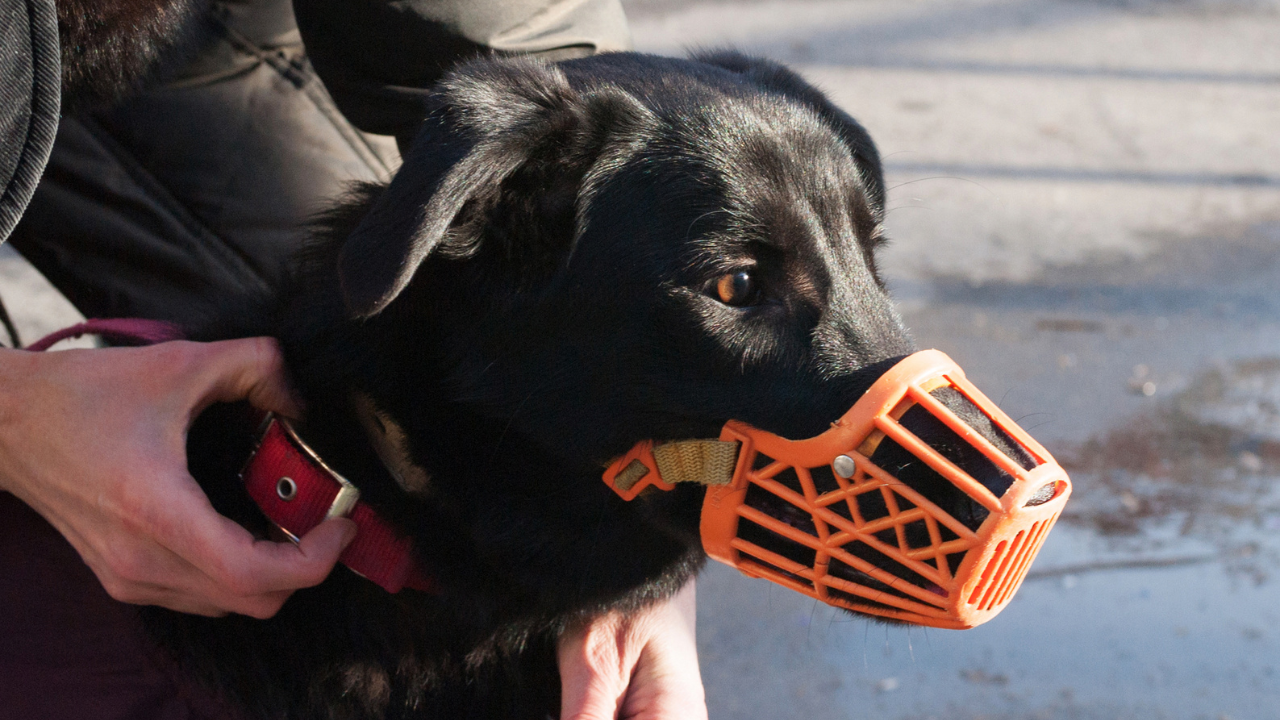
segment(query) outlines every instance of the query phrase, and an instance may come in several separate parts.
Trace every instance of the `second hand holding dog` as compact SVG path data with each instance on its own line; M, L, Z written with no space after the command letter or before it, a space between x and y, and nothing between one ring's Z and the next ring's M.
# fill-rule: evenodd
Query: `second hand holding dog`
M560 638L557 655L562 684L562 720L707 720L707 708L697 660L695 638L696 606L695 581L691 581L673 597L630 615L614 612L594 619L587 625L567 632Z

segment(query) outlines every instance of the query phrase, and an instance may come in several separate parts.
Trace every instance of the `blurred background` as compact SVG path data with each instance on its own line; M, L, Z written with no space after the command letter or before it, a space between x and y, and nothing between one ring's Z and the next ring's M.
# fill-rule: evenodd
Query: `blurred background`
M964 367L972 380L1069 466L1077 490L1010 608L986 626L965 632L894 628L850 617L771 584L711 565L699 584L699 643L712 720L876 718L886 720L1231 719L1280 717L1280 192L1280 0L624 0L638 50L679 56L691 48L730 45L785 62L822 88L869 129L885 159L890 190L885 275L919 346L943 349ZM78 315L11 248L0 247L0 291L26 341L76 321Z

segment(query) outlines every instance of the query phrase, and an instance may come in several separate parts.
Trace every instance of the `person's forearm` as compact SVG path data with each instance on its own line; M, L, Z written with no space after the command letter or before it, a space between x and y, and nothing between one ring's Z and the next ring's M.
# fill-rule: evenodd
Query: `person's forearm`
M3 471L3 462L17 450L12 447L17 425L22 421L23 409L23 400L20 390L23 377L30 377L32 354L25 351L0 348L0 491L14 492L10 485L16 482L16 478L11 478L10 474Z

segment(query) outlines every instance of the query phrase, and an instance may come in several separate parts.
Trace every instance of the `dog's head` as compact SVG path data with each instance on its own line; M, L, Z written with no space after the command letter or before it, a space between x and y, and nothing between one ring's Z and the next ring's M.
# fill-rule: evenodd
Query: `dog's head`
M811 434L825 427L866 384L858 370L911 351L911 344L877 274L873 252L881 240L883 189L878 154L863 128L782 67L736 55L712 55L693 62L619 55L548 66L521 60L476 63L450 77L400 172L347 241L340 260L342 288L353 313L371 319L396 301L419 314L424 301L451 304L439 317L459 351L455 383L498 390L472 403L542 442L547 450L595 467L629 447L638 434L661 438L713 435L728 417L782 432Z
M638 441L714 437L730 418L794 439L816 435L842 415L879 375L914 348L876 270L875 249L881 243L885 193L878 154L864 128L797 76L774 63L719 52L685 61L627 54L607 55L550 66L527 60L482 60L456 70L439 90L397 177L354 218L334 263L351 329L367 352L353 364L357 387L406 430L411 457L433 476L426 494L449 508L476 562L549 596L570 588L580 596L607 597L696 563L699 487L689 487L638 503L623 503L600 483L600 469ZM985 511L887 442L877 454L958 517L980 522ZM1002 492L1009 479L973 453L974 476ZM948 433L929 417L903 417L923 437ZM943 393L939 398L964 413L973 408ZM1010 445L989 423L982 431L1002 446Z

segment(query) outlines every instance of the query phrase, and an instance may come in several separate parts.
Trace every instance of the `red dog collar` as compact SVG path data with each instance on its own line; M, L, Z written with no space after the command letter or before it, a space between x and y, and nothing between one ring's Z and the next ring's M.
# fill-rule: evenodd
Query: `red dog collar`
M434 583L420 569L413 559L411 542L399 534L367 504L359 501L359 490L326 464L296 433L285 419L267 415L258 445L241 474L250 495L270 520L295 541L325 520L336 517L347 517L357 524L358 530L355 538L338 559L348 568L394 594L405 587L426 592L434 591Z

